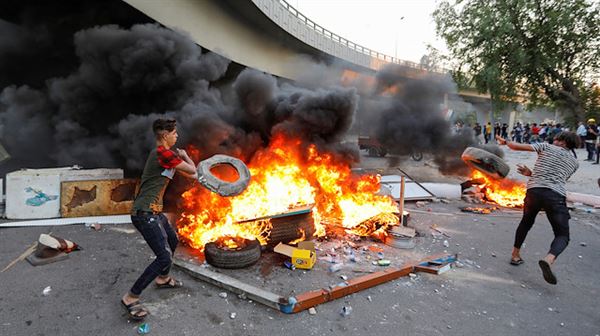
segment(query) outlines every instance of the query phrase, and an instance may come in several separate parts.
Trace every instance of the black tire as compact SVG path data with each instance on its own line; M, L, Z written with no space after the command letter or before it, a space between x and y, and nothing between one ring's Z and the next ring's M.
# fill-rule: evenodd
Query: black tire
M256 240L250 240L245 247L239 250L225 250L218 248L214 242L206 244L204 252L206 260L212 266L220 268L233 269L245 268L252 265L258 261L261 255L261 248L259 242Z
M413 151L411 154L411 158L415 161L421 161L423 158L423 153L419 151Z
M470 167L481 172L490 177L496 179L502 179L506 177L510 171L510 168L503 159L494 154L482 149L473 147L466 148L461 157L464 162Z

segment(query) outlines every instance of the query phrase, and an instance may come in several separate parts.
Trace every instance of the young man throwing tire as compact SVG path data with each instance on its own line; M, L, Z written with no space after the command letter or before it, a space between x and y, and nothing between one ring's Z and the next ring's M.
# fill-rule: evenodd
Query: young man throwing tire
M162 211L162 200L166 187L177 171L190 178L197 177L195 165L184 150L177 149L176 152L170 149L176 142L178 137L175 120L167 119L157 119L153 124L153 129L156 139L156 148L151 151L146 162L141 179L140 189L134 201L131 218L133 224L142 235L157 257L144 271L134 284L128 293L123 296L121 302L128 313L130 318L137 321L142 320L148 315L148 311L140 302L140 295L147 286L154 281L157 288L180 288L184 283L169 276L173 254L178 243L177 235Z
M534 151L538 153L538 157L532 170L523 165L518 165L518 173L529 177L525 199L522 219L516 231L515 240L510 263L518 266L524 262L520 255L520 250L528 232L531 228L539 211L543 208L551 225L555 236L548 253L539 263L545 280L551 284L556 284L557 280L552 268L553 263L566 247L569 241L569 226L568 222L570 217L566 203L566 181L578 168L578 162L570 151L578 145L578 136L572 132L561 132L554 139L553 144L543 143L523 144L510 141L497 137L498 144L505 145L514 150L525 151Z

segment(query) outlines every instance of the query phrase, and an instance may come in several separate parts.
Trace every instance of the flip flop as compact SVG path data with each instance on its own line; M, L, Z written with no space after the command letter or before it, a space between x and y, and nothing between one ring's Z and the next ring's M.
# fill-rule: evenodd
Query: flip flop
M183 287L183 282L179 280L169 277L166 283L160 284L156 283L156 288L161 289L168 289L179 288Z
M539 260L539 265L542 271L544 279L549 283L555 285L557 284L557 279L553 272L552 272L550 264L546 261L544 260Z
M524 260L520 258L518 259L511 259L510 262L511 265L518 266L524 263Z
M148 316L149 312L140 302L141 301L136 301L132 303L128 304L127 304L122 300L121 299L121 303L123 306L127 311L129 318L130 318L135 321L142 321ZM141 315L139 314L144 313L146 314Z

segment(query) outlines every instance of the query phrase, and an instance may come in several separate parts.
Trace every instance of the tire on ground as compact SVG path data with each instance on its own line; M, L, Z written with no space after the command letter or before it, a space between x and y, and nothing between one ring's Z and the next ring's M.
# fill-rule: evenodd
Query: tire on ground
M218 248L214 241L205 245L204 253L207 262L214 267L230 269L235 269L244 268L254 264L258 261L261 255L261 248L259 242L256 240L246 240L247 244L246 246L238 250L226 250Z
M234 196L239 194L247 188L251 176L248 168L242 161L236 158L225 155L218 154L200 162L197 168L199 182L208 189L222 196ZM235 168L239 176L238 180L234 182L230 182L224 181L218 178L211 173L211 169L215 166L221 164L228 164Z
M490 177L496 179L502 179L506 177L510 171L510 168L503 159L494 154L482 149L473 147L467 147L460 158L470 167L481 172Z

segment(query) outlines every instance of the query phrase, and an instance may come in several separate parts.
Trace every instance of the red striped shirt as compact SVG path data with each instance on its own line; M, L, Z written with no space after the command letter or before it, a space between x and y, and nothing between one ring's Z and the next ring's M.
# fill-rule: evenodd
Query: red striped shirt
M162 146L157 146L157 156L159 163L162 167L166 169L170 169L174 168L178 165L183 161L175 152Z

